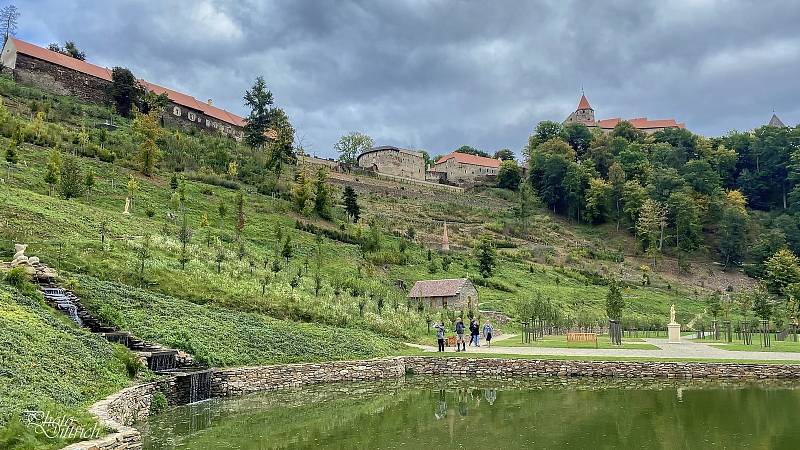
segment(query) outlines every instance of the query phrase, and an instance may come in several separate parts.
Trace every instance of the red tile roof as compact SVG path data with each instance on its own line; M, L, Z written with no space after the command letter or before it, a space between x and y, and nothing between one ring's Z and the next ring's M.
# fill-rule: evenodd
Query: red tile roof
M636 128L639 129L668 128L685 128L685 123L678 123L673 119L667 119L649 120L646 118L636 118L627 120ZM597 120L597 126L602 129L613 129L623 119L617 118L613 118L609 119Z
M15 38L11 37L14 46L18 52L39 59L92 76L109 81L112 81L111 70L40 47ZM198 100L191 96L144 80L139 80L144 87L158 94L166 93L168 98L176 104L203 112L206 115L226 123L239 127L244 127L246 121L242 118L225 110Z
M592 109L585 95L582 95L578 105L577 108L578 110L585 109Z
M454 158L459 163L495 168L499 168L501 163L499 159L490 158L457 152L453 152L440 158L436 163L437 165Z
M462 289L470 281L464 277L460 279L453 279L433 280L417 281L407 296L413 298L439 297L452 296L459 294Z

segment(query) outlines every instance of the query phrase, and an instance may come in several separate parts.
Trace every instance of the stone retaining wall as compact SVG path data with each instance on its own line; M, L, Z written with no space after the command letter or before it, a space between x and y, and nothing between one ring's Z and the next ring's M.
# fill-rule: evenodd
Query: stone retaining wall
M149 415L150 405L155 393L160 391L165 394L170 404L174 404L174 400L178 394L175 388L175 377L169 377L159 381L133 386L122 390L96 403L89 408L89 412L97 418L101 426L115 431L96 440L79 442L68 446L62 450L137 450L142 448L142 440L140 432L131 426L134 422L146 420Z
M465 375L483 377L539 376L550 377L590 377L688 379L773 379L800 380L800 364L792 365L682 362L586 361L410 356L356 361L346 361L246 367L214 370L211 391L212 397L235 396L284 388L333 382L361 381L400 378L407 374L430 375ZM156 391L163 391L172 405L178 397L175 376L160 381L127 388L93 405L90 410L103 425L117 431L99 440L70 445L64 450L135 450L141 448L141 435L129 425L147 418L152 398Z

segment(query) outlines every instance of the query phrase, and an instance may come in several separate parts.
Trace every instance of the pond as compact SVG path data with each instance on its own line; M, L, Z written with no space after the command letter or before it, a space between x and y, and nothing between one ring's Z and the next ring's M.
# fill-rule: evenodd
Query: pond
M284 449L289 448L384 449L461 448L468 449L539 448L797 448L800 432L795 415L800 409L800 384L779 382L644 381L572 379L523 379L510 381L462 378L434 379L421 376L389 381L324 385L266 393L231 399L216 399L198 404L175 408L140 425L145 440L144 449Z

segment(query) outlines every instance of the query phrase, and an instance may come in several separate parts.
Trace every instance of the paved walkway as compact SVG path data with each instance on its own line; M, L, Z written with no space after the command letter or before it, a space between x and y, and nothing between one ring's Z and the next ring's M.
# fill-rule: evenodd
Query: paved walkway
M504 347L500 345L490 347L468 348L467 353L482 354L509 354L555 356L593 356L657 358L725 359L732 360L785 360L800 361L800 353L784 352L734 351L729 351L706 344L694 342L689 339L683 338L681 344L668 344L666 339L649 338L643 340L658 347L658 350L627 349L594 349L572 348L520 347ZM407 344L428 352L436 352L437 348L433 346L414 344ZM448 348L448 352L454 351Z

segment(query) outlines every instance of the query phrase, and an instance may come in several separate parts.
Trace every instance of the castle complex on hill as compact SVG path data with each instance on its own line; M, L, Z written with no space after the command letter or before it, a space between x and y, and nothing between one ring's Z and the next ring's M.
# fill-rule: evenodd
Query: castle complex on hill
M591 128L597 128L607 133L611 131L622 119L618 118L602 119L596 121L594 111L590 105L585 95L582 95L576 110L567 117L563 122L564 125L575 123L583 124ZM636 118L627 120L636 128L648 134L651 134L664 129L675 128L685 128L685 123L678 123L673 119L666 119L650 120L646 118Z
M88 102L102 104L110 103L109 89L112 83L112 70L64 55L9 36L4 46L0 58L3 68L10 71L18 82L36 86L44 90L60 95L69 95ZM189 95L166 88L144 80L139 80L140 85L158 95L166 94L169 101L167 109L168 113L161 116L164 120L186 128L193 127L218 132L238 140L243 137L244 119L234 114L213 105L211 100L202 102Z

